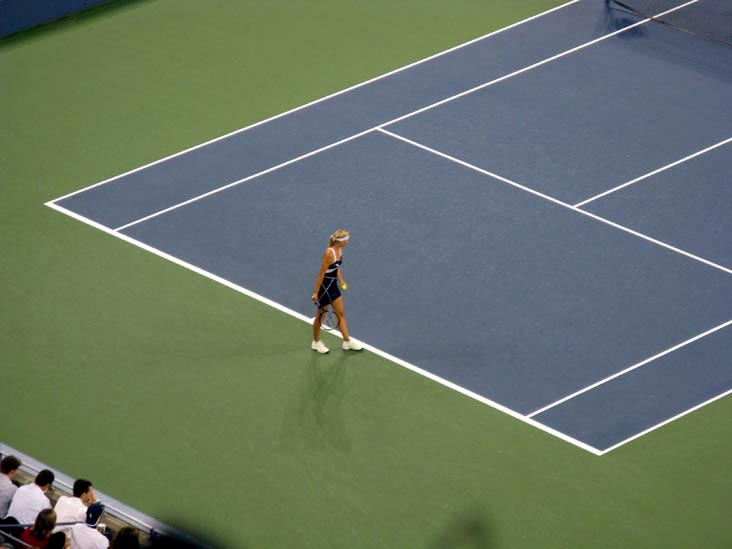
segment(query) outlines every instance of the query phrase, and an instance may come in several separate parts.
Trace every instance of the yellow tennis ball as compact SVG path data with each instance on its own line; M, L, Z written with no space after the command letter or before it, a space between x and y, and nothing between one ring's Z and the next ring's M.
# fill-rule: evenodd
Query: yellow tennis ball
M348 289L347 288L347 284L346 283L342 283L344 284L341 284L341 288L344 290Z

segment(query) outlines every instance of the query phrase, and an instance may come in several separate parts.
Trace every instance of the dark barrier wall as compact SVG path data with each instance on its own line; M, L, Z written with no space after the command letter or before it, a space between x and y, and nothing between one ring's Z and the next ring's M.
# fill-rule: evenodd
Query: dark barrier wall
M0 37L6 36L25 29L49 22L69 14L105 3L111 0L0 0Z

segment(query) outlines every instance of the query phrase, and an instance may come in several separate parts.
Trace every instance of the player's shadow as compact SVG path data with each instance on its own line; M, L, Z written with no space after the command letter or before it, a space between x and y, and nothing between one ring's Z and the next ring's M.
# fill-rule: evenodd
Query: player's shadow
M489 519L484 512L478 509L474 509L460 514L452 518L433 542L428 545L428 549L490 549L496 546Z
M343 417L343 404L347 390L346 377L346 370L348 359L348 353L332 351L329 355L320 355L313 352L301 372L301 378L297 388L285 411L283 425L281 445L284 449L303 448L315 449L332 448L348 454L352 447Z

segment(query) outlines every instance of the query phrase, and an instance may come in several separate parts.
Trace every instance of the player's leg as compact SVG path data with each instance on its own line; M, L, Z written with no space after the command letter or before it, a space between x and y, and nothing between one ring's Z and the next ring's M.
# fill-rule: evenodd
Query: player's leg
M343 301L341 297L338 297L332 304L333 309L338 317L339 321L339 329L343 335L344 341L349 341L350 337L348 331L345 315Z
M318 308L313 322L313 340L317 342L320 338L321 324L321 316L324 309Z
M326 310L322 308L318 308L313 323L313 341L311 344L311 349L317 351L322 354L327 352L330 350L320 341L321 321L321 315Z
M343 301L341 297L338 297L332 304L333 308L339 319L339 328L343 336L344 340L342 347L345 350L361 350L362 348L359 344L351 340L348 330L344 309Z

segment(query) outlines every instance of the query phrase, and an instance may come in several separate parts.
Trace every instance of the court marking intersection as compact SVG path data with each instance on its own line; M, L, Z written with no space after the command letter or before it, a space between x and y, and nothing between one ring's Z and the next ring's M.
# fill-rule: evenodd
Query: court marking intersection
M230 281L129 236L104 226L55 204L49 204L50 207L105 232L199 274L275 308L309 324L312 319L261 295L240 286ZM483 396L473 392L373 346L365 342L367 349L384 358L492 407L548 433L597 455L607 453L610 449L600 450L532 419L541 410L527 414L522 414ZM631 368L624 370L621 374L649 362L732 323L730 322L694 337ZM676 417L679 417L721 397L720 395ZM640 436L636 434L612 447L613 449ZM668 419L645 432L649 432L669 422ZM380 133L389 134L389 132L380 129ZM483 173L492 177L497 177L492 174ZM477 167L478 172L486 172ZM570 206L562 204L567 208L574 209ZM531 189L523 189L533 193Z
M249 176L232 182L154 213L117 227L116 230L121 230L168 212L257 177L362 136L370 132L404 120L429 110L524 73L571 54L649 22L653 22L651 18L646 18L594 39L497 78L473 87L400 116L389 120L340 140ZM226 138L236 134L241 133L308 107L420 64L440 56L551 13L581 1L573 0L567 3L499 30L493 32L393 71L304 105L190 148L140 167L54 199L49 203L56 203L134 173ZM696 3L701 0L691 0L654 16L661 17Z
M94 188L111 182L204 147L240 133L245 132L278 119L323 102L398 73L470 45L567 7L583 0L570 0L565 3L540 13L455 46L409 64L325 96L254 123L185 149L122 173L69 193L49 201L45 205L61 201Z
M554 203L615 227L655 243L724 271L732 275L732 270L713 263L621 226L594 214L585 211L503 177L431 148L412 140L379 127L380 132L436 155L535 195ZM571 399L652 362L666 355L684 347L709 335L732 325L731 319L639 362L605 378L572 393L554 402L525 415L526 418L532 418ZM702 402L679 414L630 437L604 450L598 450L598 455L602 455L691 412L732 393L731 389ZM623 185L624 187L714 149L731 141L731 138L709 147Z
M651 22L651 18L647 18L616 31L580 45L513 72L416 110L388 121L292 159L181 202L117 227L113 230L121 231L218 193L235 186L249 181L340 145L363 136L375 130L380 130L431 109L524 73L572 53L643 24ZM579 209L579 207L622 188L626 187L688 160L710 151L731 141L730 138L648 173L584 201L572 206L539 192L514 182L510 183L539 196L593 217L598 220L681 254L711 266L732 274L731 270L687 251L603 218L598 215ZM52 200L52 204L58 202L92 188L119 178L126 174L110 179ZM674 12L695 3L700 0L692 0L681 5L662 12L659 16ZM459 160L421 145L417 145L436 154L440 154L455 161ZM490 172L484 172L506 182L510 181ZM258 123L228 135L251 128L262 123ZM544 13L554 12L558 8ZM469 166L474 169L477 167Z
M197 146L69 194L46 203L49 207L190 270L215 281L308 323L311 319L295 311L162 251L121 233L121 230L231 187L298 161L371 132L377 131L416 146L531 193L657 244L729 273L732 271L602 218L491 173L429 148L384 129L384 127L434 107L532 69L651 20L647 19L576 47L514 72L384 123L243 179L234 182L194 198L122 226L112 229L56 204L59 201L99 185L109 182L163 161L264 123L315 103L310 103ZM640 434L635 435L608 449L600 450L557 431L532 419L542 409L527 415L521 414L376 348L366 343L367 348L374 353L461 393L489 405L522 421L597 455L601 455L672 420L668 420ZM456 49L486 37L481 37L472 41L341 91L316 101L319 102ZM627 369L613 377L640 366L732 323L730 321ZM624 184L626 186L714 148L729 141L730 139ZM503 31L579 1L573 1L495 32ZM697 1L693 1L668 11L674 11ZM684 413L688 413L708 403L706 402ZM719 395L710 402L725 395ZM607 193L621 188L617 187Z
M693 153L689 155L636 178L621 184L613 188L598 194L573 205L573 207L578 208L630 186L670 169L722 146L732 142L732 137L731 137Z

